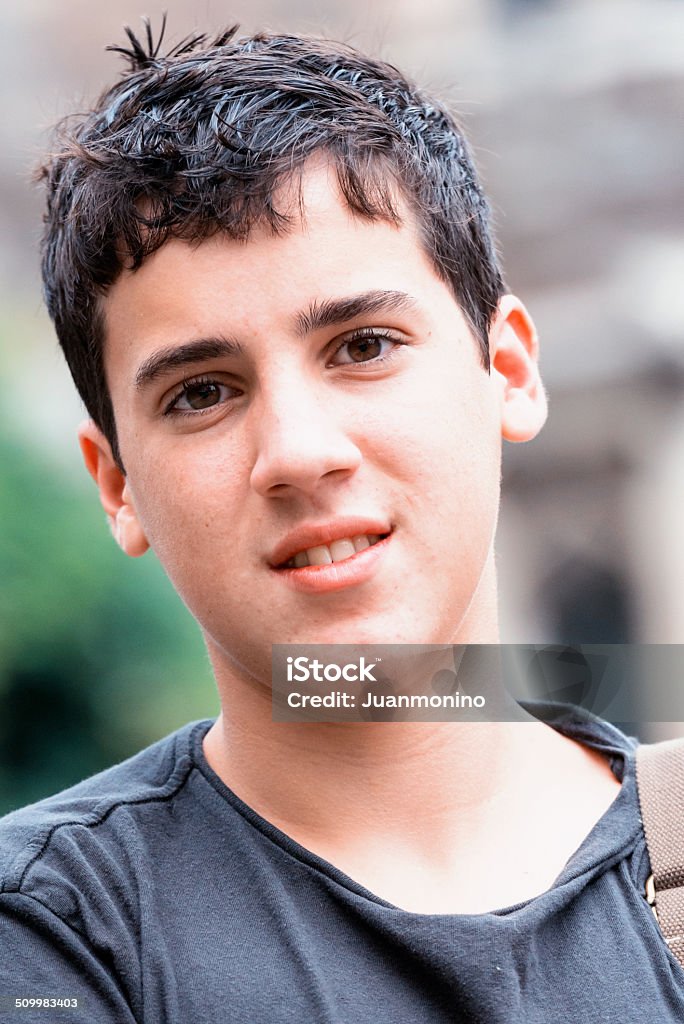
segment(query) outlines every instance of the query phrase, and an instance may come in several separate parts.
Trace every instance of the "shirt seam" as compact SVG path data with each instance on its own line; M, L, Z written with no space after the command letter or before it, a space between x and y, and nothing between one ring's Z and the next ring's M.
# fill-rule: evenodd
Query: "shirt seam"
M173 770L161 788L173 784L173 788L167 793L158 793L154 795L135 799L121 799L111 804L93 820L79 818L57 823L49 830L37 852L28 861L14 887L9 888L7 875L0 886L0 895L5 894L18 893L31 897L29 893L22 890L27 875L45 854L55 834L61 829L79 826L88 829L93 829L104 823L115 810L127 806L133 807L153 803L164 803L174 798L187 783L192 773L197 767L190 753L186 750L182 757L175 760ZM176 780L173 776L182 771L182 776Z

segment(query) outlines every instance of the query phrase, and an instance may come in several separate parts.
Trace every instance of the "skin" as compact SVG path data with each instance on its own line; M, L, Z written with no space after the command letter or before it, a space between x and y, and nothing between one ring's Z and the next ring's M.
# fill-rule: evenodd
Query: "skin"
M406 210L400 226L356 218L342 201L333 171L321 162L310 165L303 179L304 214L283 237L256 229L245 244L217 236L196 246L170 240L135 273L124 271L103 300L106 325L105 363L126 474L116 466L107 441L91 421L80 428L83 453L120 547L134 557L152 547L204 633L219 688L223 712L205 740L206 758L224 781L266 818L388 900L413 910L486 909L525 898L546 887L615 795L616 782L601 759L538 723L321 725L272 723L270 701L271 643L497 643L498 637L493 543L498 511L502 439L527 441L545 422L546 402L537 367L537 338L527 311L515 296L504 296L490 332L491 375L483 369L478 346L455 299L420 247L415 225ZM392 534L371 576L356 584L323 594L297 593L272 566L272 552L299 525L333 521L346 514L387 522ZM381 291L410 295L399 309L383 309L303 332L296 329L297 315L323 302ZM136 386L136 379L160 352L217 336L240 344L240 352L205 358ZM502 836L508 841L511 866L502 872L498 859ZM487 907L472 879L489 872ZM535 840L541 807L547 809L545 838ZM182 383L199 375L203 384L183 395ZM352 338L360 329L377 331L381 337ZM188 406L219 399L200 414ZM280 202L298 209L286 190Z

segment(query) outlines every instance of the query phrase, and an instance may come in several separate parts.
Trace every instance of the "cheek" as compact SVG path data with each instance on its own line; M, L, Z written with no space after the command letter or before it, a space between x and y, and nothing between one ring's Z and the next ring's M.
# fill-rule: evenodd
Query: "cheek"
M448 367L439 380L414 381L412 386L364 416L365 442L372 457L403 485L411 504L434 504L437 512L444 501L461 506L469 503L497 505L500 475L501 442L498 406L490 379L479 366L470 373Z
M175 584L180 587L186 577L190 579L222 565L230 556L229 539L237 543L240 520L236 512L240 502L240 484L243 470L225 457L220 459L219 452L196 444L191 453L181 442L161 457L145 463L144 474L131 473L135 505L148 541Z

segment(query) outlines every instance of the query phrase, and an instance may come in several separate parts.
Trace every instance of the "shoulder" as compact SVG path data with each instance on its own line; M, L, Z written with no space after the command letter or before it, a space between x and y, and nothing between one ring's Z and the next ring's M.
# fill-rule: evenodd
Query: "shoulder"
M184 727L125 761L54 796L0 818L0 895L19 894L30 896L42 903L75 903L67 894L93 885L95 875L101 883L125 869L119 852L136 846L135 836L145 824L150 830L156 812L173 801L183 789L194 767L192 746L210 723L196 722ZM74 906L62 906L61 910L69 917Z
M0 946L7 955L0 958L0 988L9 988L10 980L30 992L79 994L89 1007L89 1019L120 1024L144 1017L145 971L155 979L155 984L171 984L163 936L154 917L160 892L165 892L170 863L177 873L184 871L182 852L196 830L198 792L203 788L196 780L197 750L210 722L190 724L124 762L49 798L0 819ZM145 964L140 959L140 941L144 930L148 941Z

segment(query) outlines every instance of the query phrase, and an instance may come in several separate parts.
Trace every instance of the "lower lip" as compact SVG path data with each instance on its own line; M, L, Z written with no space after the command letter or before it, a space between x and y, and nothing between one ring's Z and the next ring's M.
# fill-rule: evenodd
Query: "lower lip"
M332 592L355 586L367 581L374 575L393 535L389 534L386 538L342 561L319 566L308 566L300 568L290 568L273 570L288 585L301 593L318 594Z

